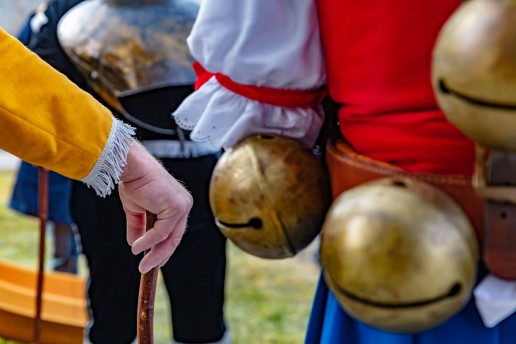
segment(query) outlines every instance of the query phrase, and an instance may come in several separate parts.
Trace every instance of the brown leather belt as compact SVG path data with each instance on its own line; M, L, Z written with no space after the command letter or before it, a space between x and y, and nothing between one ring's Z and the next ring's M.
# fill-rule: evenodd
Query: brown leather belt
M364 183L377 179L391 177L401 177L414 179L428 183L438 188L448 194L464 211L471 221L475 229L479 243L482 236L482 224L484 205L482 199L477 196L472 185L472 179L468 177L411 173L392 165L374 160L358 154L348 145L341 140L327 144L326 154L332 190L334 198L346 190Z

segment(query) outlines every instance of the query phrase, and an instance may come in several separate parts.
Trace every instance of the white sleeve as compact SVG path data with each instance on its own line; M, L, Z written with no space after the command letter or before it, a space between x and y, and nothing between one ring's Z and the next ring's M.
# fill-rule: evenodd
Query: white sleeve
M314 0L210 0L201 2L200 11L188 40L188 44L194 58L209 72L223 74L240 84L260 86L279 89L298 90L318 89L325 84L324 67L317 16ZM323 114L319 105L309 108L288 108L261 103L241 96L223 87L214 76L196 92L186 99L173 115L179 126L192 132L191 136L193 140L210 142L215 147L230 147L244 137L254 133L274 133L298 139L307 146L313 146L323 121Z

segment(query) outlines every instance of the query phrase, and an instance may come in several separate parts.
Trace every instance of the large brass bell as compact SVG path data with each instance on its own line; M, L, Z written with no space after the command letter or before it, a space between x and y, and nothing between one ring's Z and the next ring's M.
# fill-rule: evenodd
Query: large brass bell
M143 128L165 134L175 134L169 127L174 127L169 113L192 91L196 77L192 67L193 58L190 54L186 43L186 39L196 18L199 6L194 0L92 0L83 2L72 8L59 22L58 31L59 41L65 52L82 73L92 87L110 106L127 116L129 120ZM122 99L147 92L166 89L170 92L157 95L157 101L162 102L164 97L172 99L171 104L166 104L167 109L160 111L159 118L151 118L157 110L147 108L142 110L146 116L135 116L133 110L128 112ZM146 99L146 104L152 104L156 101ZM173 87L191 85L188 89Z
M377 328L397 332L420 332L440 324L449 318L463 307L469 299L475 282L478 253L476 237L471 225L462 211L446 194L429 185L409 180L382 179L359 186L345 192L335 200L328 213L323 227L321 247L321 253L325 280L343 308L352 316Z
M463 3L459 9L452 15L441 31L434 50L432 78L435 92L438 102L448 119L460 129L468 137L486 147L507 151L516 152L516 51L515 47L516 35L516 1L506 0L472 0Z
M329 183L321 159L292 139L268 135L254 135L244 140L224 153L214 170L210 187L210 204L219 228L224 235L244 251L259 257L275 259L293 256L308 245L319 233L330 199Z

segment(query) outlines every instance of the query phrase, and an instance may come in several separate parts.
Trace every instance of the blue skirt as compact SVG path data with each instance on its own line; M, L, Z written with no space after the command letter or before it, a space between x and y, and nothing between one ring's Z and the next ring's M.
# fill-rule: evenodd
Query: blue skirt
M353 319L343 311L334 295L328 288L323 278L321 277L317 288L305 342L307 344L323 343L328 344L459 344L516 344L516 314L514 314L493 328L486 328L483 324L472 297L468 304L460 312L438 327L418 334L405 334L393 333L379 330Z
M25 162L22 162L18 171L17 177L9 206L13 209L22 213L33 216L38 216L38 168ZM70 206L71 196L71 191L72 183L70 179L49 170L49 220L57 223L69 225L73 223Z

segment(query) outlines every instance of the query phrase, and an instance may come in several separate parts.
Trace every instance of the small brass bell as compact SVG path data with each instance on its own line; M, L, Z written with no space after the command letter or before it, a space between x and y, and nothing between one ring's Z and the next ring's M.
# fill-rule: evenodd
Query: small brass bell
M370 325L384 330L398 332L420 332L442 323L461 309L468 301L475 282L478 257L478 248L475 234L469 221L460 208L443 192L429 185L409 180L382 179L359 186L345 192L335 200L328 213L323 228L321 244L321 253L325 280L343 308L352 316Z
M330 191L327 176L321 160L295 140L283 137L267 135L256 135L248 138L224 153L214 170L210 187L210 203L219 228L224 235L244 251L259 257L275 259L293 256L308 245L319 233L330 199Z

